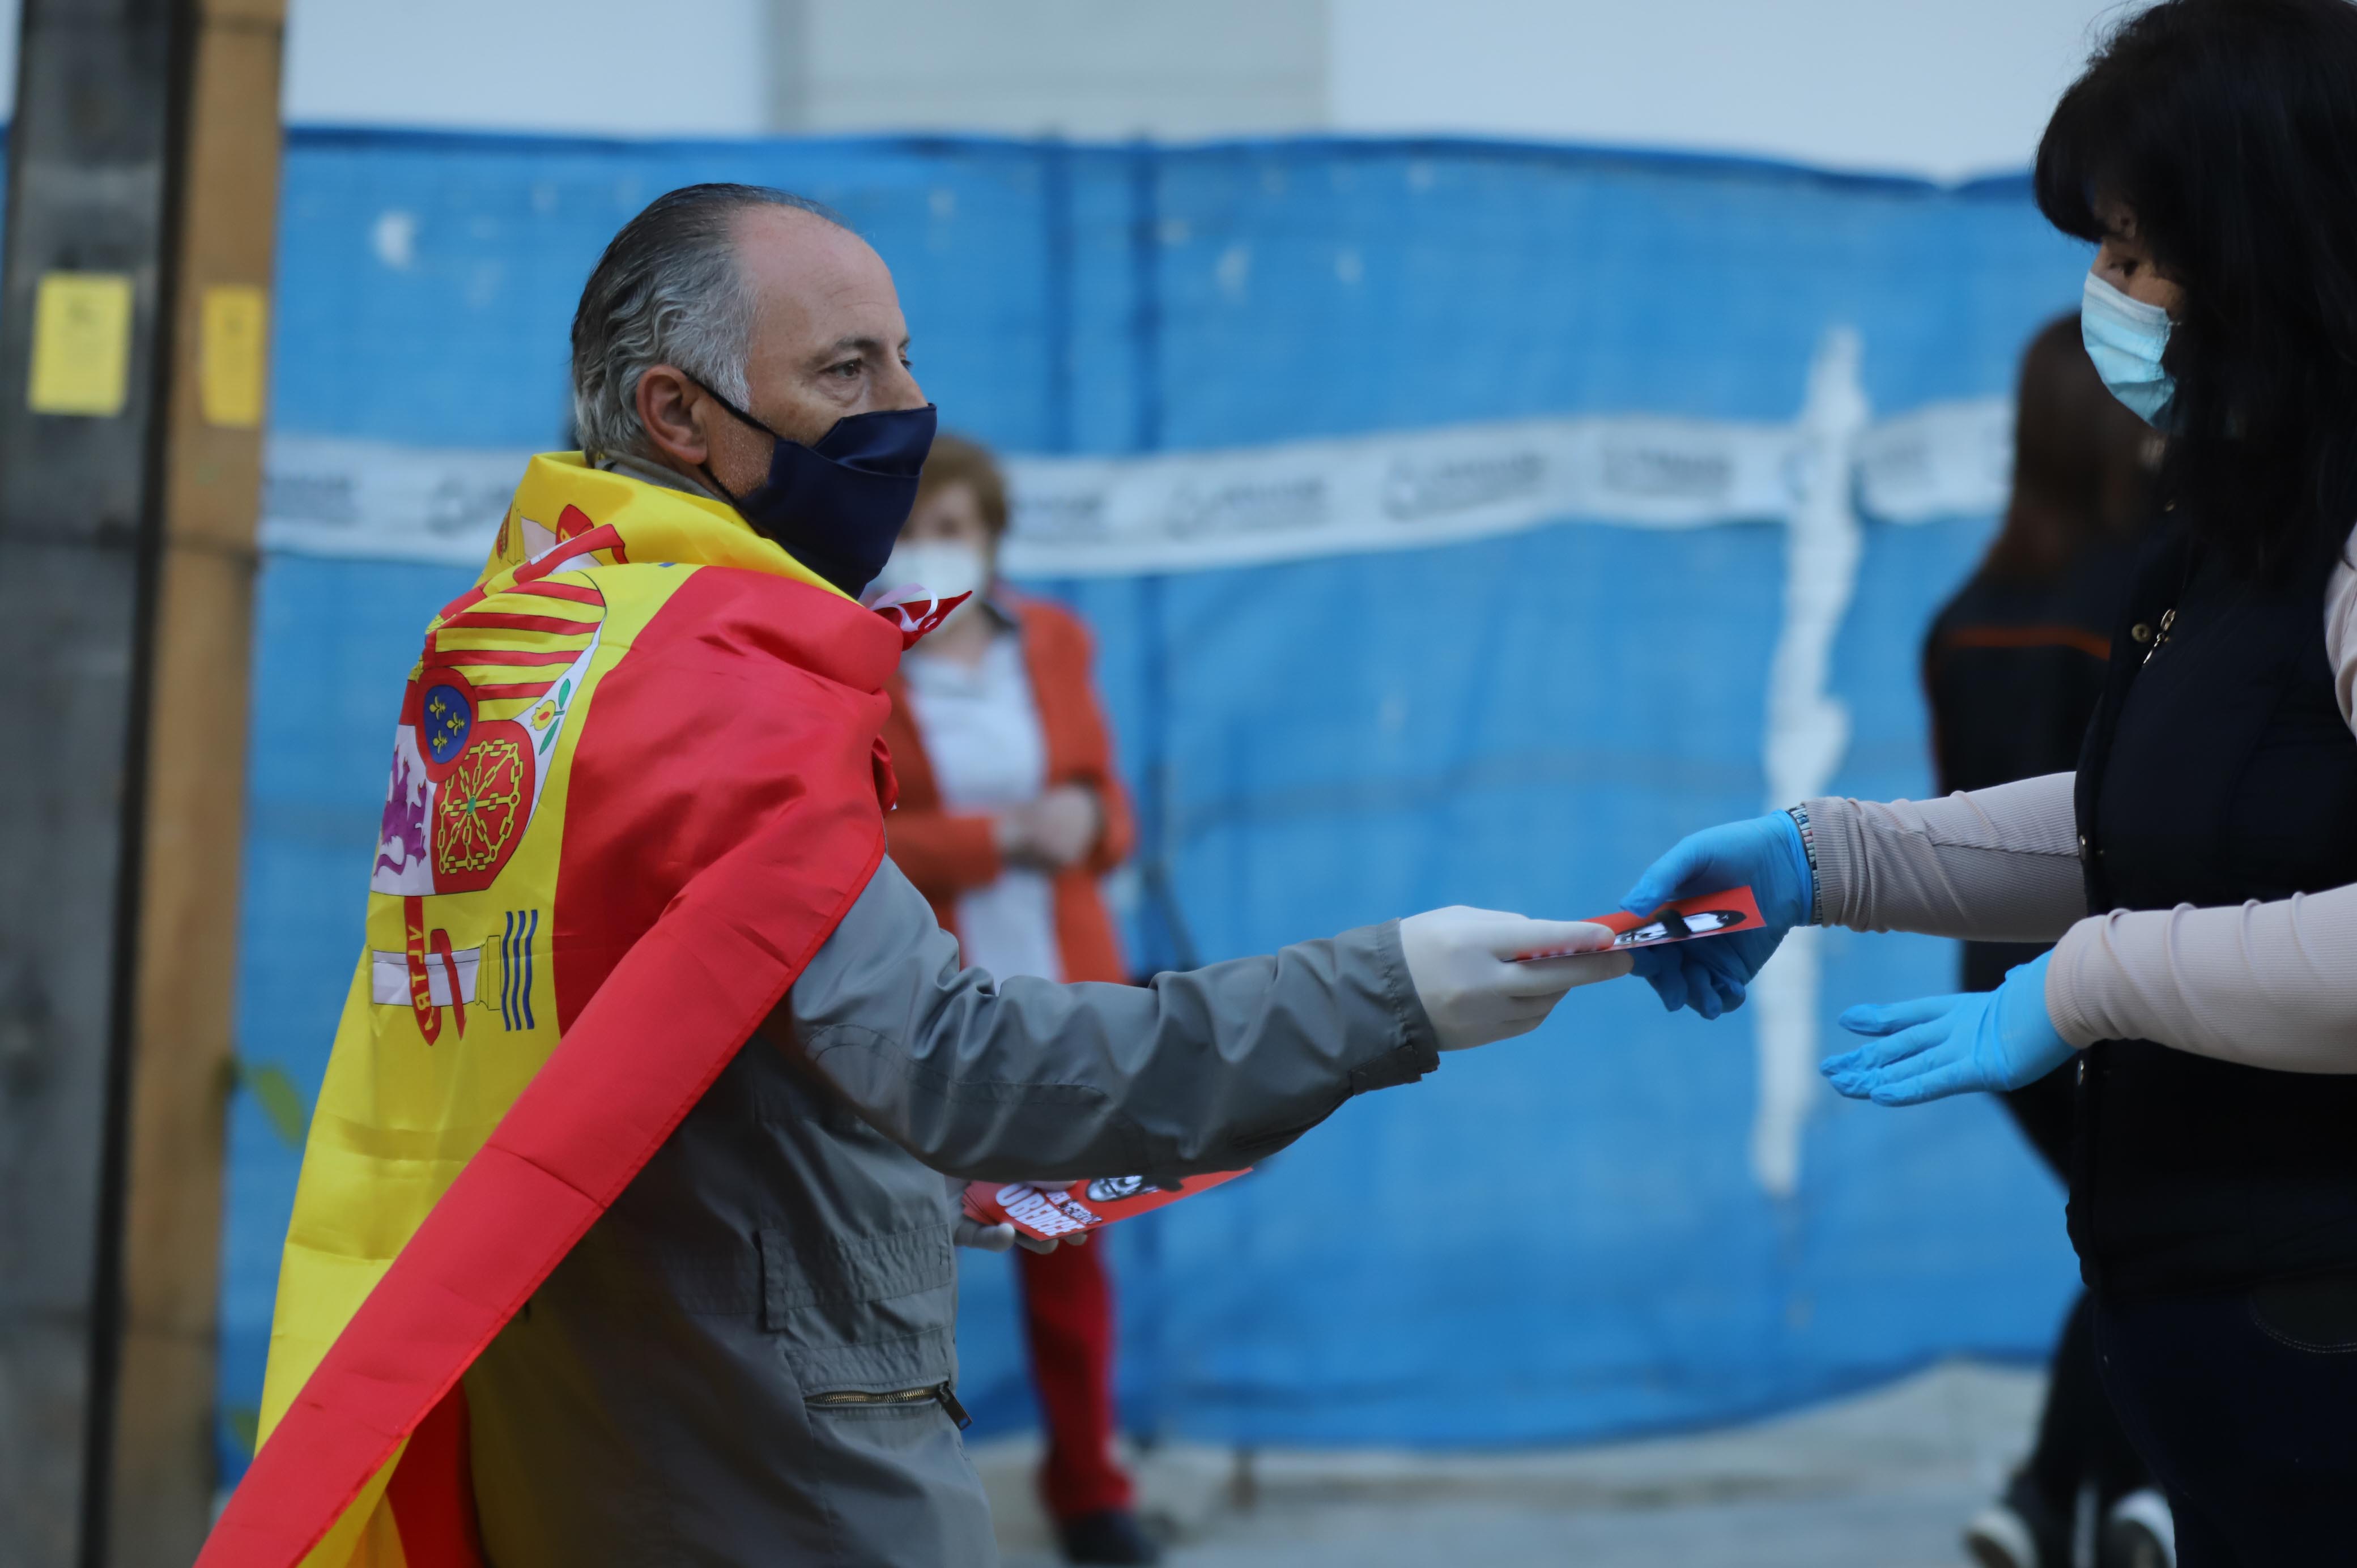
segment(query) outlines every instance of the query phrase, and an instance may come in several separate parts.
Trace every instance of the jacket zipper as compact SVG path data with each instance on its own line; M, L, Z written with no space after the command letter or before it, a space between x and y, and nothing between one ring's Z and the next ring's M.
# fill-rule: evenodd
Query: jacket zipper
M2152 659L2169 639L2177 616L2176 608L2171 607L2165 609L2157 626L2139 623L2131 629L2131 639L2147 649L2138 667L2149 663Z
M925 1402L938 1402L962 1432L972 1425L972 1419L953 1393L952 1383L945 1380L938 1385L878 1393L857 1391L845 1391L807 1396L807 1405L828 1407L901 1406Z

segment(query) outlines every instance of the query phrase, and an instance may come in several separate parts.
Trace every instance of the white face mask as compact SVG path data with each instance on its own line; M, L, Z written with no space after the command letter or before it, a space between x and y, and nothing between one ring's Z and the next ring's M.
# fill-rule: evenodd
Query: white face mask
M2107 388L2121 403L2156 428L2166 429L2175 388L2172 375L2161 363L2172 326L2164 307L2136 300L2091 271L2083 288L2082 337L2091 360Z
M888 591L915 585L937 600L969 593L978 596L956 611L952 618L961 618L970 610L990 581L989 565L981 550L970 543L950 541L901 542L896 544L875 583Z

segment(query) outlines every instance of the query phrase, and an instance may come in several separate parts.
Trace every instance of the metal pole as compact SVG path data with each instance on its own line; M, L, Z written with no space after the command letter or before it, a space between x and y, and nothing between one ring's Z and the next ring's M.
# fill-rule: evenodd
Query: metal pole
M255 514L278 141L279 0L27 0L24 12L0 299L0 652L13 743L0 748L0 1561L18 1568L187 1563L210 1518L213 1325Z

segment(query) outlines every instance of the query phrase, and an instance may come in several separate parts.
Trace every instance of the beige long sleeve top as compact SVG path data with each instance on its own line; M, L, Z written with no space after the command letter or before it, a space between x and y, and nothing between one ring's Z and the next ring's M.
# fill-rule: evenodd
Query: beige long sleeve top
M1864 930L1902 929L1972 940L2058 942L2046 979L2046 1004L2058 1031L2077 1047L2103 1039L2147 1039L2221 1059L2286 1071L2357 1074L2357 884L2275 902L2087 916L2075 824L2072 774L2062 773L1933 800L1875 803L1833 798L1808 800L1823 923ZM2342 564L2328 585L2324 632L2342 716L2357 732L2357 572Z

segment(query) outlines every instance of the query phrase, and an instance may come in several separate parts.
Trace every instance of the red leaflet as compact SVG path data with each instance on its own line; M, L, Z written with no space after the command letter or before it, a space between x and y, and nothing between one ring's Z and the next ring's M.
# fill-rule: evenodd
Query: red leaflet
M1661 945L1765 928L1751 888L1748 886L1671 902L1644 916L1620 910L1585 918L1609 928L1616 933L1610 951ZM1588 950L1565 948L1515 955L1515 961L1530 961Z

